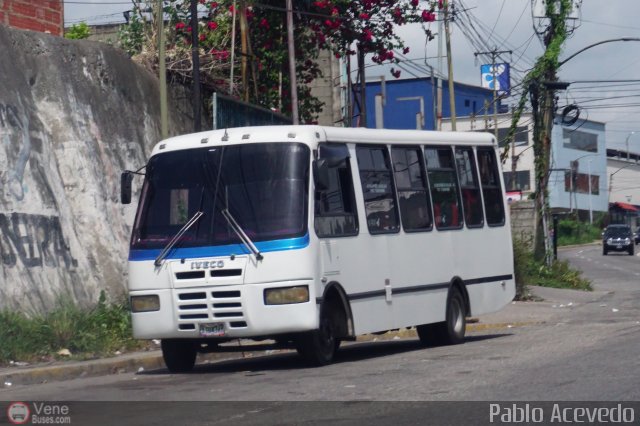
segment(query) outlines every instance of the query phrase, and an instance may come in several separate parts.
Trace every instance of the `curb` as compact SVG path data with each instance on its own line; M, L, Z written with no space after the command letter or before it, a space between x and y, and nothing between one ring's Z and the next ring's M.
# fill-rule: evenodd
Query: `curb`
M54 365L18 367L14 369L8 368L0 370L0 389L9 389L14 385L31 385L89 377L105 376L162 369L166 368L160 350L147 353L137 353L116 358L106 358L95 360L72 362L64 362ZM532 321L530 322L511 322L482 324L475 322L467 323L467 331L484 331L544 324L544 321ZM409 339L418 338L415 329L411 329L389 333L379 336L368 335L357 338L357 342ZM242 358L241 353L229 352L199 354L199 362L229 360ZM273 352L265 350L251 351L252 356L259 356L266 355Z
M70 380L81 378L113 375L161 369L166 369L160 350L147 353L137 353L116 358L106 358L95 360L61 363L56 365L19 367L14 370L9 368L0 371L0 389L8 389L14 385L29 385ZM232 352L224 352L220 353L199 354L199 361L217 361L235 359L240 357Z

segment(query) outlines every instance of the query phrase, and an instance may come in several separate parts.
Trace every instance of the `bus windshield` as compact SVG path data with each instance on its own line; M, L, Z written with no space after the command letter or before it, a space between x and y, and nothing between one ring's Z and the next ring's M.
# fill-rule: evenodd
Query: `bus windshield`
M146 169L146 176L131 241L131 249L162 249L198 211L203 214L184 234L177 243L177 247L196 247L240 243L239 238L221 212L227 209L250 239L255 242L304 236L307 232L307 217L310 150L306 145L295 143L269 143L210 147L161 153L151 158Z

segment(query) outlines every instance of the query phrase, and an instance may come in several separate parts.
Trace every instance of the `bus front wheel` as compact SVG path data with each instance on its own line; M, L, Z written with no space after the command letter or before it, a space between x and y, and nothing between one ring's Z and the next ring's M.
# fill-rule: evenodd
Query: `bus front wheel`
M464 299L460 291L457 287L453 287L450 292L447 302L446 313L446 321L438 323L421 325L417 327L417 332L420 339L425 344L448 345L463 343L466 330L466 311Z
M340 344L340 340L336 335L336 319L332 315L334 310L327 308L322 308L320 319L320 324L319 329L304 333L296 339L296 349L303 359L313 365L320 366L330 364L333 360L335 354Z
M161 342L162 355L166 366L171 373L182 373L191 371L194 367L197 354L197 350L195 345L192 341L181 339L163 339Z

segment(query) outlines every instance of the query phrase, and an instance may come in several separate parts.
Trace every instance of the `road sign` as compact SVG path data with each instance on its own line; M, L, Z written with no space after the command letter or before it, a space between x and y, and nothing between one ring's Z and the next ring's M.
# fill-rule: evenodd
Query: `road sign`
M510 71L509 64L505 63L498 63L496 64L489 64L481 65L481 84L483 88L494 90L494 74L495 76L495 89L501 94L508 94L510 87Z

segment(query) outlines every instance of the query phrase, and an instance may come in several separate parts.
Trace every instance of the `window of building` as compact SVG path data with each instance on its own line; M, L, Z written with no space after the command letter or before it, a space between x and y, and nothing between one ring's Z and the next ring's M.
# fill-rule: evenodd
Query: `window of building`
M462 210L452 149L448 147L426 147L424 151L426 160L428 177L432 197L434 212L434 219L437 229L456 229L462 227Z
M484 220L482 204L474 154L472 148L464 147L466 148L456 148L455 152L459 183L461 192L464 217L466 223L468 227L482 227Z
M374 146L356 146L356 153L363 193L368 228L371 234L394 232L399 232L399 222L388 151L386 147Z
M597 152L598 148L598 138L597 134L590 133L578 130L573 130L563 129L563 146L566 148L590 152Z
M422 157L421 150L417 147L410 147L406 148L392 148L391 152L396 186L398 195L402 225L405 231L414 231L427 230L432 228L431 208L427 188L426 174Z
M345 144L324 144L319 146L319 159L327 159L329 183L328 188L315 191L315 229L318 237L336 237L358 235L358 223L352 175L350 164L350 155Z
M505 221L504 201L499 172L495 151L491 148L478 148L477 152L480 175L480 180L484 202L487 224L490 226L497 226L504 225Z
M517 127L513 137L513 141L515 146L528 146L529 142L529 131L527 126ZM503 147L511 144L511 138L509 138L510 130L509 126L504 128L498 128L498 136L499 146ZM486 130L474 130L477 132L486 132L494 134L494 130Z
M565 171L565 191L571 193L575 193L588 194L590 189L592 195L600 195L599 186L599 176L592 174L575 173L573 176L573 183L571 177L571 171ZM589 185L589 178L591 181L591 185Z
M503 172L506 190L509 191L527 191L531 189L530 180L530 173L529 169L524 171L516 171L515 174L512 172Z

